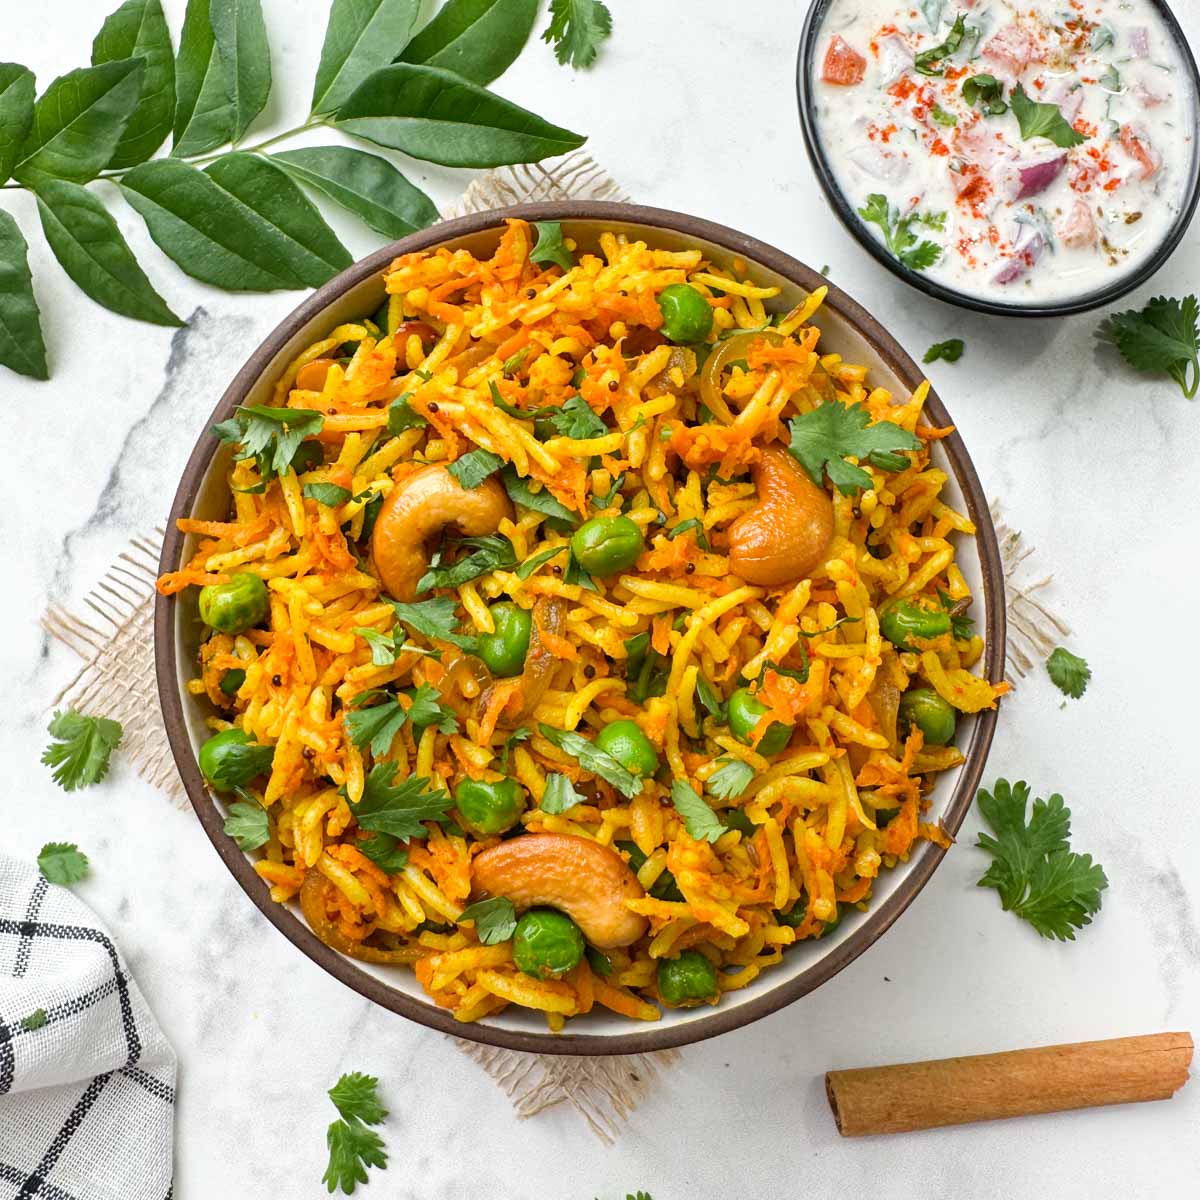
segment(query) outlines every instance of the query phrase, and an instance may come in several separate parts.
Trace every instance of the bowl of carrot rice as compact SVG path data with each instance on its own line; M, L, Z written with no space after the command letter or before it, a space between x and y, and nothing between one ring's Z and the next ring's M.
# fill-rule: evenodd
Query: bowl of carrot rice
M1005 686L1003 577L988 507L963 442L920 370L876 320L810 268L752 237L682 214L619 203L534 203L445 222L360 261L298 307L237 374L192 453L171 510L155 617L158 685L168 736L188 794L214 846L251 900L305 954L360 994L430 1027L483 1043L542 1053L621 1054L678 1046L739 1027L809 993L864 951L901 915L949 849L979 782ZM918 714L916 699L941 713L940 727Z

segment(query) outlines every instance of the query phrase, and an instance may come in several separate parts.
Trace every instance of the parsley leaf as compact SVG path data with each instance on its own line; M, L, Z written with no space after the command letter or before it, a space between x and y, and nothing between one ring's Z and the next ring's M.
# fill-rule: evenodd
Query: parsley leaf
M1197 323L1200 318L1200 304L1194 294L1181 299L1161 297L1154 298L1140 311L1130 310L1110 315L1097 332L1100 338L1113 344L1132 367L1143 372L1164 372L1175 380L1186 398L1194 398L1200 385L1200 333Z
M371 754L377 759L387 755L395 738L408 719L409 714L396 698L389 698L378 704L368 707L359 707L382 692L370 691L354 698L350 709L343 715L343 724L353 745L359 749L369 745Z
M610 11L600 0L551 0L549 25L542 35L542 41L554 43L556 60L561 64L569 63L575 68L588 68L595 60L600 46L612 33L612 19Z
M515 932L517 921L515 909L511 901L504 897L495 897L475 902L467 906L459 916L459 921L469 920L474 922L477 936L483 945L493 945L509 940Z
M478 487L488 478L504 465L504 459L483 448L477 448L460 457L454 462L448 465L447 470L465 490L471 490Z
M426 683L421 683L415 691L408 693L413 701L408 713L409 719L414 726L421 729L434 724L440 732L448 734L456 732L458 728L458 719L454 711L442 703L442 695L437 689Z
M555 530L562 531L576 527L579 523L579 517L555 498L548 490L533 491L528 480L518 474L515 468L510 465L503 469L501 478L509 497L514 503L532 511L540 513L548 517L548 524Z
M705 785L708 792L715 797L722 799L732 799L741 795L754 777L754 769L748 764L740 760L729 760L708 778Z
M962 338L953 338L945 341L933 344L926 352L922 360L925 365L940 360L950 363L957 362L961 357L965 348L965 344Z
M220 440L240 444L242 452L238 458L255 458L259 472L264 480L286 473L305 438L319 434L323 427L325 417L315 410L260 406L238 406L234 418L213 427L213 431Z
M43 846L37 857L37 861L40 872L50 883L66 886L82 880L88 873L89 860L86 855L79 851L77 845L69 843L49 843Z
M1067 122L1056 105L1037 102L1029 98L1019 82L1010 94L1011 106L1019 124L1022 139L1027 140L1036 136L1044 136L1060 148L1068 148L1082 144L1087 139Z
M944 74L944 70L940 64L942 60L954 54L959 48L966 33L965 14L959 13L956 18L952 27L943 43L923 51L915 56L913 66L916 71L927 76L940 76Z
M412 603L387 600L395 612L398 620L416 632L428 638L445 641L469 653L473 653L476 646L476 639L470 636L457 633L456 601L450 597L439 597Z
M368 1183L367 1166L387 1167L387 1156L380 1136L367 1126L381 1123L388 1113L377 1097L378 1079L355 1072L343 1075L328 1093L342 1118L330 1125L327 1132L327 1143L330 1154L329 1163L322 1178L330 1193L340 1186L345 1194L352 1193L357 1183Z
M544 738L573 758L586 770L602 778L630 800L642 792L642 780L630 772L614 757L598 747L590 740L573 731L558 730L544 724L538 724L539 731Z
M867 205L857 211L865 222L876 224L881 229L886 246L902 264L913 270L924 270L938 262L942 254L942 247L928 240L917 241L917 236L912 230L913 225L918 224L940 231L944 230L946 213L926 214L913 212L901 217L898 209L891 206L884 194L874 193L869 195Z
M55 712L47 729L54 740L45 750L41 759L42 763L51 767L54 781L67 792L101 782L106 777L112 752L120 742L123 732L122 724L107 718L86 716L72 709L65 712Z
M516 565L516 557L512 542L506 537L496 534L480 537L462 539L458 545L473 548L474 552L460 559L451 566L431 566L418 581L417 592L438 588L454 588L496 570L508 569Z
M411 407L410 401L412 393L406 392L394 399L387 409L388 416L387 431L390 436L395 436L409 429L419 428L428 424L426 418Z
M817 486L824 486L824 471L843 494L850 495L858 489L871 487L871 477L866 471L845 461L848 455L862 460L876 454L919 450L922 443L913 434L891 422L871 422L869 413L863 404L844 405L836 399L790 421L791 440L789 450Z
M686 780L677 779L672 783L671 792L672 804L682 819L689 836L698 841L714 842L726 832L726 828L711 808Z
M1004 114L1008 109L1008 105L1003 99L1003 82L989 74L978 74L964 80L961 91L963 98L968 105L979 108L985 115L996 116Z
M586 802L587 798L576 790L568 778L560 773L547 774L545 788L539 806L541 810L551 815L559 815L579 804Z
M302 493L304 498L312 499L325 506L333 508L339 507L351 499L352 492L344 487L327 483L310 483L303 486Z
M1069 850L1070 811L1056 793L1047 801L1036 797L1028 823L1025 815L1030 788L1024 781L1011 785L1003 778L997 780L991 793L981 788L978 794L979 808L996 836L982 832L976 845L993 856L994 861L977 884L997 889L1004 909L1029 922L1042 937L1074 941L1074 931L1088 925L1101 906L1101 893L1109 885L1103 869L1088 856Z
M610 432L609 428L581 396L577 395L569 398L549 419L559 435L574 439L586 439L604 436Z
M388 1115L388 1111L379 1100L376 1093L378 1078L357 1072L343 1074L328 1094L339 1113L346 1120L357 1119L369 1125L380 1124Z
M43 1008L39 1008L25 1017L21 1018L19 1022L21 1029L26 1032L31 1032L44 1027L47 1023L47 1014Z
M355 847L382 870L389 874L396 874L404 869L408 862L408 854L406 849L402 848L395 837L386 833L375 833L370 837L357 842Z
M443 822L452 802L445 790L424 791L430 781L423 777L413 777L393 786L397 763L391 761L374 764L366 780L361 802L349 805L359 827L367 831L387 833L403 840L427 837L423 821Z
M568 549L570 544L565 543L558 546L547 549L531 556L517 567L515 573L520 580L527 580L536 572L538 568Z
M1086 660L1075 655L1062 647L1057 647L1046 660L1047 671L1055 685L1068 697L1078 699L1082 697L1088 686L1092 673Z
M231 805L223 825L224 832L244 851L254 850L267 843L270 837L268 814L261 804L253 800L240 800Z
M568 272L575 266L574 258L565 244L560 222L551 221L534 223L537 237L535 244L529 253L529 261L536 264L553 263Z

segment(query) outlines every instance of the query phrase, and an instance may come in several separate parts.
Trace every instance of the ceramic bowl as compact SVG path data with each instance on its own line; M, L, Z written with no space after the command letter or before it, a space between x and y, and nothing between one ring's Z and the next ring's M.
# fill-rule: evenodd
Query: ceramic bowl
M900 917L940 862L945 851L930 843L920 843L908 861L881 875L868 913L849 912L832 935L788 949L783 961L742 990L726 994L719 1006L665 1011L657 1024L636 1023L601 1010L570 1022L563 1034L548 1033L540 1014L508 1011L479 1023L462 1024L429 1001L408 968L375 966L346 958L317 940L294 906L274 903L248 857L223 833L223 807L206 786L197 765L197 749L206 736L207 701L187 692L203 633L197 610L196 588L158 600L155 617L157 680L166 729L186 790L208 837L253 904L309 958L360 994L415 1021L462 1038L524 1051L567 1054L628 1054L682 1045L741 1027L813 991L868 948ZM601 231L612 230L670 249L700 248L717 264L743 259L755 281L783 289L771 306L786 310L826 281L810 268L774 248L736 231L686 215L629 204L579 203L530 204L449 221L397 242L355 264L305 301L267 339L235 377L198 437L170 511L161 571L177 570L193 553L195 539L175 531L178 518L225 519L231 501L226 482L230 451L209 434L209 426L231 416L236 405L268 402L276 376L298 352L342 322L376 310L384 295L383 271L396 255L441 246L463 247L484 258L493 251L506 217L558 221L585 250L595 248ZM982 669L993 682L1003 677L1005 627L1003 581L995 533L977 474L957 432L936 443L935 461L948 472L947 501L968 514L979 530L976 539L960 539L959 562L976 598L973 614L987 645ZM906 396L924 375L879 322L832 285L818 317L824 349L871 367L873 381ZM977 788L996 722L994 711L959 721L965 764L939 779L928 816L955 834ZM940 400L932 392L925 407L934 426L952 424Z

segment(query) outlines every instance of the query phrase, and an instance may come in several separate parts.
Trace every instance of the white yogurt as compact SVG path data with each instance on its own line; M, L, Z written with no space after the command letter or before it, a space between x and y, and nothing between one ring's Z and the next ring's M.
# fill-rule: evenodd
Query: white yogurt
M854 209L880 214L891 229L892 251L940 285L1005 304L1034 305L1067 300L1107 286L1142 265L1163 242L1186 201L1197 133L1196 99L1184 61L1153 4L1142 0L833 0L820 30L811 81L818 137L841 190ZM887 243L881 225L865 221L865 226ZM1016 109L1028 122L1024 137ZM1022 99L1053 108L1031 109Z

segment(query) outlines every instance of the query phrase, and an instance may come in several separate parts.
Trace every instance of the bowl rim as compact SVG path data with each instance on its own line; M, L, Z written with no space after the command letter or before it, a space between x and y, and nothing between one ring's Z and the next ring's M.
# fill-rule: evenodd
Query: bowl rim
M796 64L796 87L801 128L807 154L824 194L842 225L868 253L900 279L926 295L958 307L986 314L1024 318L1065 316L1095 310L1122 298L1155 275L1177 248L1186 233L1200 201L1200 141L1194 137L1189 181L1183 204L1166 237L1140 267L1100 289L1060 302L1029 305L1008 304L975 296L938 283L900 263L865 227L839 186L818 135L810 73L824 17L835 0L812 0L802 28ZM1200 72L1186 37L1165 0L1149 0L1160 15L1181 56L1191 81L1194 116L1200 115Z
M847 939L798 974L745 1003L676 1025L642 1026L623 1034L543 1033L456 1021L449 1012L396 990L321 942L289 906L275 903L249 859L223 831L223 818L202 778L188 738L175 642L177 597L156 594L154 632L157 689L169 743L189 799L205 831L225 865L262 914L311 960L362 996L430 1028L468 1040L519 1051L568 1055L626 1055L690 1044L744 1026L787 1005L831 978L872 945L914 900L944 856L945 849L929 841L913 853L895 890L860 922ZM786 253L758 240L707 220L673 211L625 203L586 201L523 203L446 221L392 243L357 262L310 296L276 327L236 374L197 440L171 506L160 561L161 574L177 568L184 543L176 522L191 509L218 445L208 432L210 424L228 417L299 329L356 285L381 271L396 257L494 228L510 217L528 220L585 220L635 224L707 241L776 272L810 292L828 281ZM977 531L986 615L984 667L989 681L1002 680L1005 657L1004 579L997 538L979 478L957 430L941 441ZM830 284L825 304L856 330L908 389L914 388L926 377L880 323L837 287ZM973 800L996 726L996 710L979 713L942 822L953 838ZM951 425L950 417L931 387L925 406L938 426Z

